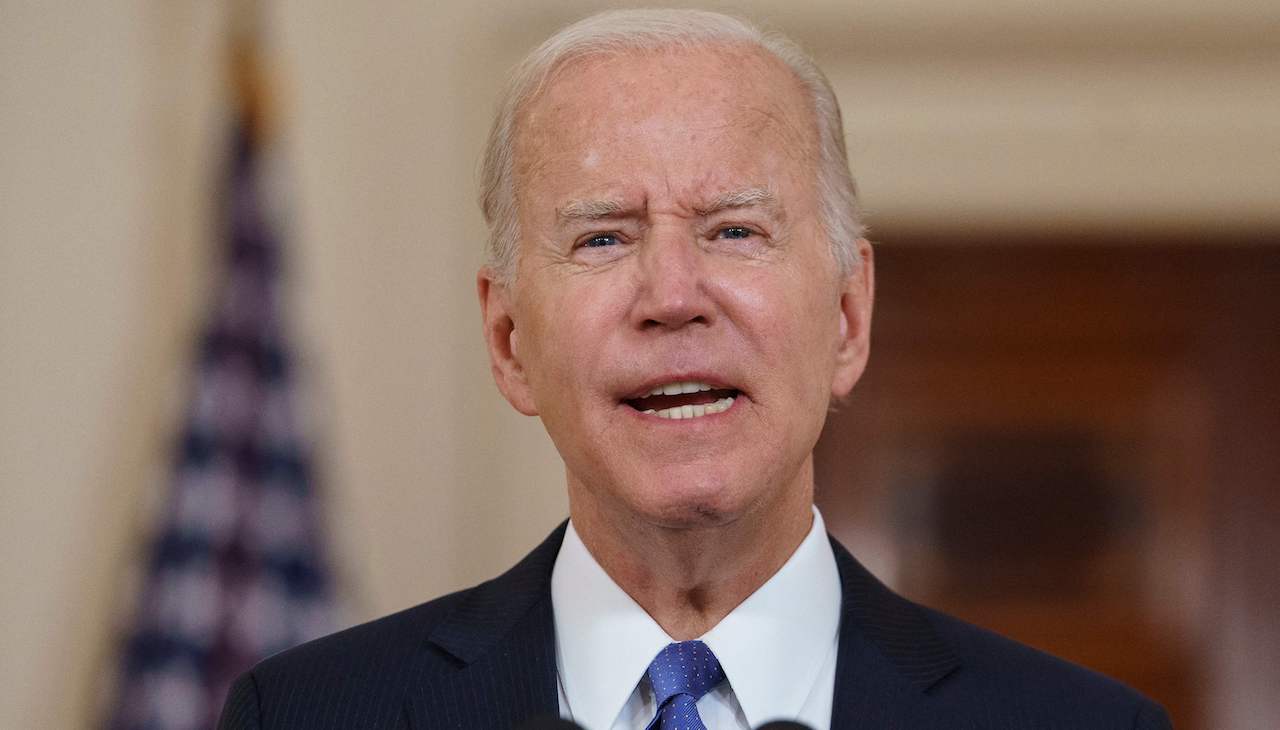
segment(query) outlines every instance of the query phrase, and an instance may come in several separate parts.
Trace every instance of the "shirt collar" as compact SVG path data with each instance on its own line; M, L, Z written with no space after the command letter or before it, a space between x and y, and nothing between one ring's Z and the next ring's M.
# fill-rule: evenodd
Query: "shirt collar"
M842 596L838 569L820 512L814 507L812 529L784 566L703 637L722 665L739 704L751 727L782 718L795 718L813 692L820 673L836 644Z
M839 576L820 513L814 507L812 529L781 569L702 638L718 657L739 704L751 727L778 718L794 717L812 692L820 671L836 642L841 598ZM584 545L570 522L553 571L551 588L556 632L558 669L564 695L575 720L589 729L611 727L655 655L673 639L607 575Z
M551 588L557 648L558 671L565 698L575 721L587 728L610 728L653 658L672 640L650 616L612 580L585 547L570 521L552 573Z

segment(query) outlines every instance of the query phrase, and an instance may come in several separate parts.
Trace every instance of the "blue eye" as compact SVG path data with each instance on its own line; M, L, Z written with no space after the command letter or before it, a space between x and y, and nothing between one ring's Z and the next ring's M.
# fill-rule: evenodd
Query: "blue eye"
M589 237L583 244L584 247L605 247L614 245L618 243L618 237L614 234L600 234Z
M741 239L748 238L755 233L749 228L738 226L731 226L720 229L718 233L721 237L731 239Z

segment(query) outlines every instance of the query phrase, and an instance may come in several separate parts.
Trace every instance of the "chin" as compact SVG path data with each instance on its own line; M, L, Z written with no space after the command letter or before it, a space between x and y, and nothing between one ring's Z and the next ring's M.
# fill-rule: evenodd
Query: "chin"
M735 521L747 510L750 501L742 489L743 481L726 477L711 477L703 472L696 477L686 474L675 474L649 482L637 494L633 493L630 500L637 513L646 517L655 524L673 528L688 528L721 526Z

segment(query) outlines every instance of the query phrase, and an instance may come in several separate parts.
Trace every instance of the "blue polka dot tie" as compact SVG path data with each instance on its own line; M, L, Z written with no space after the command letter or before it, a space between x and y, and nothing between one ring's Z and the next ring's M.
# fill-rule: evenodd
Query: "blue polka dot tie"
M658 705L657 714L645 730L706 730L696 708L697 701L726 678L723 670L713 652L702 641L686 641L667 645L652 661L647 671Z

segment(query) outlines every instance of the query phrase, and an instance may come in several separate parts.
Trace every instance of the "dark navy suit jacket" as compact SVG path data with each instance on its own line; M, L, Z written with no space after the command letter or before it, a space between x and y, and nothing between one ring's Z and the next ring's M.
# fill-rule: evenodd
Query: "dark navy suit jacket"
M507 573L486 583L303 645L268 659L236 680L224 707L219 730L462 728L517 728L528 719L559 714L550 576L564 533L564 525ZM913 603L890 591L832 540L844 592L832 722L832 730L957 729L1155 729L1171 727L1161 707L1119 683Z

